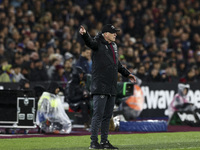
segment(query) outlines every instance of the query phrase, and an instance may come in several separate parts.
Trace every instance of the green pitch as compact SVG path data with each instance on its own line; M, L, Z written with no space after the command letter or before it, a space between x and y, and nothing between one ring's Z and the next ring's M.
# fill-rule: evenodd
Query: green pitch
M119 147L120 150L184 150L182 149L191 150L200 150L200 132L178 132L176 133L157 133L135 134L127 134L109 135L109 139L111 143L115 146ZM29 138L7 139L0 139L0 150L87 150L89 146L90 140L89 136L68 136L66 137L51 137L33 138Z

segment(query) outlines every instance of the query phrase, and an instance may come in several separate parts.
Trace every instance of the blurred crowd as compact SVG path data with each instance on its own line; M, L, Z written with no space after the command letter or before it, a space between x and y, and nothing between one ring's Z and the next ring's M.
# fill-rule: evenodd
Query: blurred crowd
M54 81L67 82L72 79L73 71L73 66L81 66L86 73L91 73L91 68L92 64L91 59L92 51L86 47L78 32L80 25L83 24L93 38L101 30L103 25L108 24L112 24L117 28L121 28L116 41L119 51L119 58L123 64L134 74L144 82L181 82L186 83L200 81L200 2L196 0L94 0L27 0L0 0L0 82L19 82L22 78L31 81L29 82ZM124 78L119 75L119 81L127 81Z

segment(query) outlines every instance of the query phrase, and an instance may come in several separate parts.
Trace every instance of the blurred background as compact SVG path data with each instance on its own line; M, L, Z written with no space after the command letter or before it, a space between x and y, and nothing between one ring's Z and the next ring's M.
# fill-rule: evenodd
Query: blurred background
M134 114L130 119L168 119L166 111L174 96L178 92L177 87L178 83L190 84L190 89L188 93L188 101L200 109L200 92L199 88L200 78L200 2L196 0L100 0L7 0L0 0L0 96L0 100L8 109L12 100L8 91L24 91L28 90L33 93L26 94L36 98L35 106L37 110L37 102L43 91L45 91L51 81L55 81L60 85L62 100L65 105L65 110L68 111L70 107L66 88L69 82L77 73L77 66L82 67L82 71L77 74L83 73L83 81L87 83L82 85L86 86L88 99L89 92L90 78L92 62L91 60L92 50L84 46L84 42L78 33L80 25L84 26L93 38L100 31L105 24L111 24L120 29L116 42L118 46L119 59L133 74L137 76L137 87L127 89L127 94L121 95L116 103L117 111L120 107L120 104L124 103L130 95L135 96L133 101L135 102L139 93L139 106L131 106L126 102L127 105L139 112ZM118 79L119 83L126 83L130 81L119 74ZM20 95L19 92L14 92L16 96ZM5 114L5 109L0 109ZM136 89L140 91L135 93ZM125 111L123 108L119 111ZM8 92L6 95L4 91Z

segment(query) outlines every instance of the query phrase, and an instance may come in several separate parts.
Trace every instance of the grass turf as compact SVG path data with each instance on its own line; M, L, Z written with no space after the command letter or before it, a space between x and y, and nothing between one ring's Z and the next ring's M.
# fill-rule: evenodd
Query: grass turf
M200 132L174 132L172 133L157 133L135 134L127 134L109 135L109 139L111 143L115 146L116 146L121 150L180 150L184 149L195 150L200 150ZM0 139L0 150L87 150L89 146L90 141L90 137L88 136L67 136L65 137L58 137L26 138L4 139Z

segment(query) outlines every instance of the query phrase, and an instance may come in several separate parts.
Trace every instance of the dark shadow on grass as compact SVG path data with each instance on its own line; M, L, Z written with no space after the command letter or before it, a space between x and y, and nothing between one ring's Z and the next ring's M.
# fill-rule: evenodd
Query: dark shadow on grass
M116 145L119 149L120 150L153 150L164 149L162 150L168 149L183 148L181 149L188 148L199 148L200 150L200 142L184 142L180 143L164 143L152 144L144 145L146 144L142 145L126 145L120 146L122 145ZM42 150L87 150L90 148L88 147L71 147L67 148L57 148L43 149L39 149ZM37 150L39 150L38 148Z

